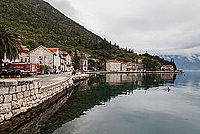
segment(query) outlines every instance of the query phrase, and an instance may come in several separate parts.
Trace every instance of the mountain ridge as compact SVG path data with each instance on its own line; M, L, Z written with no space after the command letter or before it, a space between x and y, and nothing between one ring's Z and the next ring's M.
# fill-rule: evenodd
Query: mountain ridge
M164 64L171 64L175 66L174 62L166 61L156 56L152 56L147 54L143 54L139 55L134 53L133 49L120 48L118 45L104 39L88 30L68 17L52 6L48 2L41 0L1 0L0 3L1 6L0 11L0 24L4 25L14 30L23 36L22 43L28 47L28 48L33 49L39 45L43 45L47 47L58 47L69 52L74 51L77 49L81 51L87 52L95 58L99 59L100 61L105 62L110 59L116 59L120 61L127 62L133 61L137 58L142 58L145 64L145 67L150 68L154 70L158 70Z
M161 55L159 56L167 60L174 59L174 60L176 64L179 69L188 70L200 70L200 54L195 54L191 55Z

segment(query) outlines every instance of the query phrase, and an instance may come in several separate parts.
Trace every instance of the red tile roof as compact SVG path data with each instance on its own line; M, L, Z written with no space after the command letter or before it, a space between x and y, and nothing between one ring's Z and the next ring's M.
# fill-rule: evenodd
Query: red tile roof
M131 64L132 63L132 65L133 65L137 64L135 63L129 62L127 62L127 65L131 65Z
M22 46L24 45L20 42L19 42L23 51L29 51L29 50L26 46Z
M131 65L131 62L127 62L127 65Z
M67 55L68 53L65 51L61 51L62 53Z
M174 67L171 65L163 65L163 67Z
M95 60L96 62L100 62L100 60L96 59Z
M120 61L114 60L110 60L106 62L116 62L120 63Z
M96 62L101 62L97 59L91 58L86 58L86 60L94 60Z
M30 50L26 47L22 45L21 48L22 46L23 51L28 51Z
M56 51L60 49L58 48L46 48L55 54L56 55L58 55L54 52L58 52Z
M89 54L86 52L81 52L84 54Z
M51 51L55 48L48 48L44 46L41 46L44 48L52 52L56 55L58 54L54 53L57 51ZM58 47L57 49L59 49Z
M60 49L58 48L46 48L49 50L53 52L55 52Z
M93 58L86 58L86 60L93 60Z

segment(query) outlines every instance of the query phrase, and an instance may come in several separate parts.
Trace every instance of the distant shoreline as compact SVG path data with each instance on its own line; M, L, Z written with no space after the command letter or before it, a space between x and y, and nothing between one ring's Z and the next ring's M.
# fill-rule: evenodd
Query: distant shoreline
M184 70L184 72L200 72L200 70Z
M86 74L100 74L115 73L142 73L157 74L182 74L185 72L181 71L137 71L133 72L127 71L120 71L116 72L112 71L113 72L109 71L101 71L97 72L86 72Z

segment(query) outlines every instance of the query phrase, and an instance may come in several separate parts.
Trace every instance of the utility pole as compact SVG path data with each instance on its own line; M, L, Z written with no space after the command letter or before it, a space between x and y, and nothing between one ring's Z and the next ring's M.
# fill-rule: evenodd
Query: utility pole
M45 62L46 56L44 56L44 65L45 67Z
M54 57L55 55L53 53L53 70L54 68Z

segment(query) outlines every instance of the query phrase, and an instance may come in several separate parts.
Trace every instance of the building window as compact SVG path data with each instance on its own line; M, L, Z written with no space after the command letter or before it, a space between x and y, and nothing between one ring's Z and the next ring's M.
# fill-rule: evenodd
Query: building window
M42 64L42 61L40 61L40 64Z

